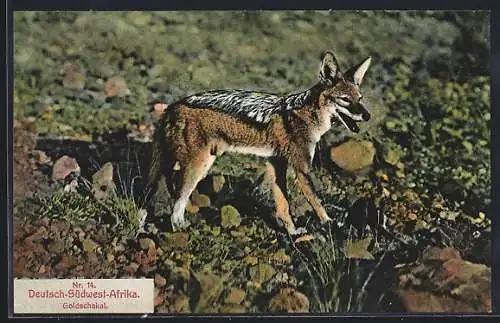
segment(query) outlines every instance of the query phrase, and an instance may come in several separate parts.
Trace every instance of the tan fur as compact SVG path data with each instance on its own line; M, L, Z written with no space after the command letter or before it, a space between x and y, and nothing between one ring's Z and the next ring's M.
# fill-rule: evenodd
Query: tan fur
M311 89L314 97L310 104L293 110L288 113L274 115L268 124L255 124L213 109L193 108L183 104L169 106L160 124L154 149L162 151L163 157L154 156L152 163L158 167L158 158L163 158L169 162L162 161L162 168L168 182L173 180L173 165L180 165L180 178L174 196L175 202L172 223L174 230L181 229L189 224L184 218L184 209L189 197L199 181L206 175L216 158L226 152L252 153L263 156L273 155L267 169L268 174L273 181L272 192L276 207L276 217L282 220L289 234L297 234L305 230L296 228L290 215L286 185L286 168L291 165L296 171L298 184L306 198L323 223L331 220L314 191L309 176L310 168L316 144L324 133L330 129L332 116L336 106L332 101L340 96L347 96L353 103L358 103L361 97L358 85L343 78L338 72L333 55L324 59L319 83ZM349 107L349 113L368 113L360 103L360 107ZM366 59L363 66L364 71L357 71L361 78L370 62Z
M181 120L175 127L175 132L169 141L176 160L182 165L186 165L196 156L198 151L207 148L219 156L228 150L229 146L254 147L269 147L293 162L293 166L307 171L310 159L309 144L314 141L315 132L325 121L324 110L309 106L305 107L291 114L286 121L282 116L275 116L266 127L261 128L216 111L201 109L194 109L181 105L176 112L176 119ZM224 138L220 138L220 133L224 133ZM287 128L284 123L290 124Z

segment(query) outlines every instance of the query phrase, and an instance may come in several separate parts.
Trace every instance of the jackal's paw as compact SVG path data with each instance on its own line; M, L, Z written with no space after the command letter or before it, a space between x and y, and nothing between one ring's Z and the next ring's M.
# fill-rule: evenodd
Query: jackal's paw
M181 231L186 228L189 227L190 223L189 221L183 218L176 218L172 217L171 222L173 231Z
M289 230L288 229L289 234L293 236L300 235L307 233L307 230L305 228L301 227L297 228L296 228Z

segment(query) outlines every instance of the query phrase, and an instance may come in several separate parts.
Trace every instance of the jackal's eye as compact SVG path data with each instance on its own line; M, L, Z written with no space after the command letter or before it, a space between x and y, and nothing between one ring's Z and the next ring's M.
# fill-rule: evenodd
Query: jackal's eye
M347 96L342 96L338 97L338 98L341 104L346 105L350 105L351 103L351 101L349 97Z

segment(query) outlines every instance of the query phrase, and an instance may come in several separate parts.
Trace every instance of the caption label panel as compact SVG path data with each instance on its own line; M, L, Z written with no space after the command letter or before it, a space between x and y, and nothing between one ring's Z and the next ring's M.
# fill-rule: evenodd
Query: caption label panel
M154 309L154 286L153 279L15 279L14 284L14 314L33 314L52 313L67 314L124 313L152 313Z

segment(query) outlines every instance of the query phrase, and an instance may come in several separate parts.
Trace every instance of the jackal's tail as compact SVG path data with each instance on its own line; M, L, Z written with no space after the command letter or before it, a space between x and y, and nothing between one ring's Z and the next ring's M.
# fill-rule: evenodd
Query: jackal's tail
M144 191L145 195L145 200L148 200L151 196L155 194L157 188L156 187L158 182L161 175L162 163L162 158L161 143L157 141L157 138L154 138L149 156L149 159L147 173L147 181L146 190Z
M166 151L167 145L165 133L166 133L166 127L170 127L170 115L166 110L157 125L154 134L150 152L147 173L147 184L144 192L146 201L156 193L159 181L162 175L166 175L165 172L168 168L170 154ZM167 188L171 185L167 182ZM169 177L165 179L169 182Z

